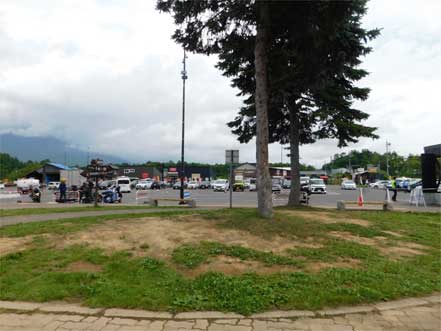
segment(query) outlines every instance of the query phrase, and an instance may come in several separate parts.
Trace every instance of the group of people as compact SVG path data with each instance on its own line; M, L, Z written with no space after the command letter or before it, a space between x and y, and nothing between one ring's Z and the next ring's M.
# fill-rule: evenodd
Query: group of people
M95 186L93 181L88 181L84 182L78 190L79 194L79 203L91 203L95 201L95 197L94 190ZM64 203L68 201L68 195L67 197L68 188L64 179L62 179L58 188L59 192L59 198L56 200L61 203ZM115 186L109 188L109 190L114 191L117 199L121 202L122 194L119 186L115 185ZM102 200L101 193L98 197L98 201ZM73 190L75 191L78 189L74 188Z

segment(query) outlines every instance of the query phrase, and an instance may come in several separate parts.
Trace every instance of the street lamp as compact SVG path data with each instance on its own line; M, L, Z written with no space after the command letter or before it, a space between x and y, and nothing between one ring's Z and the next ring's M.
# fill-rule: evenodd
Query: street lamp
M391 143L387 141L386 142L386 169L388 180L390 176L389 171L389 148L391 145Z
M184 198L184 178L185 174L184 159L184 148L185 126L185 83L188 77L187 75L186 66L186 53L184 48L183 65L183 70L181 71L181 75L183 83L183 87L182 108L182 131L181 152L181 180L180 195L180 199L183 200ZM183 202L182 200L181 203Z

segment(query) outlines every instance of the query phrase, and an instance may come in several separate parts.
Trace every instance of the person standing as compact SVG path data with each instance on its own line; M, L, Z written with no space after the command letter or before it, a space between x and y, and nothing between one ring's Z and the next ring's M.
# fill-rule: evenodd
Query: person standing
M60 193L60 202L66 202L67 198L66 195L67 187L64 179L62 179L59 187Z
M396 202L397 196L397 188L396 177L394 176L392 180L391 186L392 188L393 194L392 201Z

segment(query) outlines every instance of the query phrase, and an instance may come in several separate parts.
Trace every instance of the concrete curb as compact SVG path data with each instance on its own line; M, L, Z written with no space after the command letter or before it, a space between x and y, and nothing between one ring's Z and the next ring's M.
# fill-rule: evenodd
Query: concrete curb
M185 312L173 314L168 312L160 312L140 310L122 309L89 308L78 305L61 302L38 303L15 301L0 301L0 310L20 312L28 313L32 312L39 313L70 314L90 316L99 316L125 318L156 320L196 320L200 319L211 320L252 319L264 320L309 317L328 317L342 315L377 312L422 306L432 305L441 303L441 293L435 293L430 296L415 298L410 298L367 305L340 307L315 311L294 310L280 311L271 311L245 316L234 313L228 313L213 311L205 311Z

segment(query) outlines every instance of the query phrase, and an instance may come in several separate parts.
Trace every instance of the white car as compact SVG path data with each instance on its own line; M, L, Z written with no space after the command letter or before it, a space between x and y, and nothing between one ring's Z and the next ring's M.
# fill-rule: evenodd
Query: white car
M306 176L304 177L300 177L300 182L301 186L303 185L307 185L309 184L311 179L309 179L311 178Z
M60 182L49 182L47 186L47 189L50 190L58 190L60 185Z
M379 180L373 183L370 183L369 186L370 188L381 189L385 189L386 187L391 185L391 181L387 180Z
M138 190L146 190L151 188L153 181L152 179L147 179L145 180L141 180L136 184L135 189Z
M196 181L190 181L189 183L188 181L187 188L190 189L198 189L199 187L199 183Z
M0 189L5 189L5 184L4 183L0 183Z
M323 179L315 178L313 178L309 180L310 186L310 192L313 193L317 193L326 194L326 186Z
M341 184L341 189L344 190L356 190L357 187L356 186L355 182L352 180L344 180Z
M229 184L228 180L224 179L218 179L213 183L213 187L214 191L223 191L225 192L229 190Z

